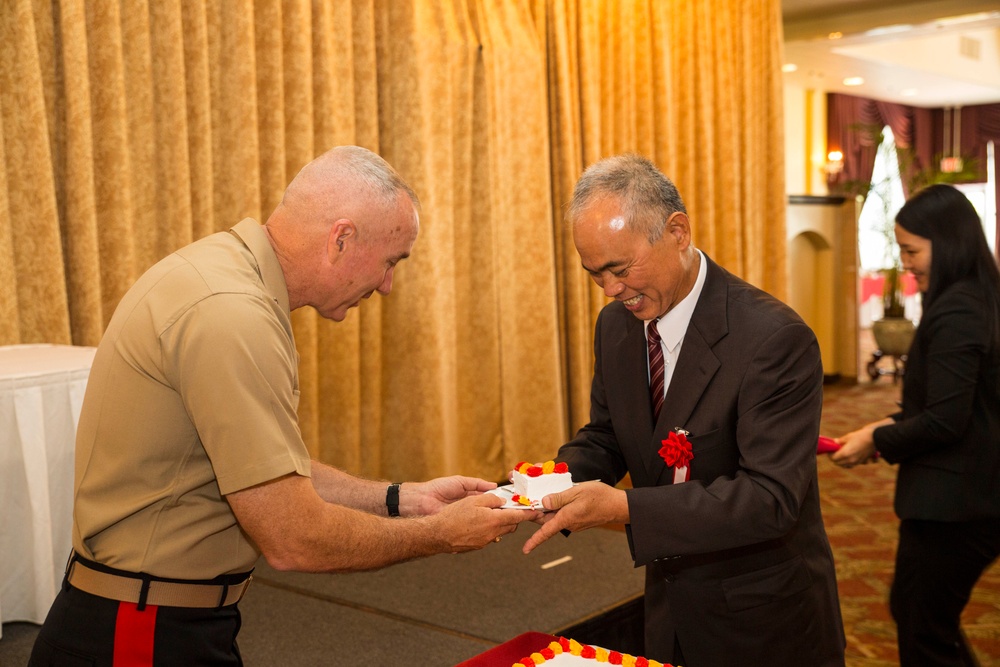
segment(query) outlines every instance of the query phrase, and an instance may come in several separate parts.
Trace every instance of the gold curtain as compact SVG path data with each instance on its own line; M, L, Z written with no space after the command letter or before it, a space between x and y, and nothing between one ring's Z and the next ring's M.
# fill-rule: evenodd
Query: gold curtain
M4 0L0 13L0 344L44 342L96 345L119 299L141 272L176 248L251 216L264 220L299 167L332 145L354 143L379 152L412 184L422 200L421 232L412 257L398 268L391 297L368 300L342 323L325 322L310 310L293 314L302 378L301 429L312 453L322 460L366 476L417 479L458 472L497 480L518 459L543 460L587 418L594 320L605 299L581 270L562 212L585 165L615 152L636 151L649 155L676 181L689 206L697 245L734 272L776 294L784 296L784 203L780 54L779 0L516 0L147 0Z
M677 184L691 216L696 245L734 273L782 298L785 294L785 193L783 175L783 120L780 71L781 25L780 3L769 0L749 0L745 2L634 0L553 0L546 3L549 59L550 141L553 166L552 190L557 222L555 271L557 276L561 343L570 430L580 427L588 418L594 320L607 299L589 280L584 280L568 226L558 224L582 168L601 158L631 150L649 156Z

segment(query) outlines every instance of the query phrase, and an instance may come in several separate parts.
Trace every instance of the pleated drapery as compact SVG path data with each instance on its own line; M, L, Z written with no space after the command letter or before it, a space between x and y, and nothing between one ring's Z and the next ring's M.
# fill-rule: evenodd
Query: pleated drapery
M631 150L646 154L676 181L689 206L696 244L729 269L779 296L784 296L784 206L779 1L680 0L234 0L220 1L4 0L0 9L0 344L44 342L96 345L118 301L142 271L180 246L251 217L264 220L299 167L335 144L359 144L382 154L416 190L422 201L421 231L412 256L398 267L391 296L369 300L336 325L305 309L293 315L302 382L301 429L313 456L361 475L408 480L458 472L498 480L515 461L546 459L588 416L594 319L606 300L581 269L563 213L582 168L602 157Z

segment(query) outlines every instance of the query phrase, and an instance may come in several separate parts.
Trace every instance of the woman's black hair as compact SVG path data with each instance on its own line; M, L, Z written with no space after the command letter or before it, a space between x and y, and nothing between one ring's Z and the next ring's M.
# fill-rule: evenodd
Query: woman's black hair
M985 302L992 304L993 320L992 325L996 337L1000 324L1000 271L996 260L989 248L979 216L969 199L959 190L947 184L934 184L915 193L897 213L896 222L909 232L932 241L929 287L923 296L924 307L928 306L946 289L957 281L972 278L979 286Z

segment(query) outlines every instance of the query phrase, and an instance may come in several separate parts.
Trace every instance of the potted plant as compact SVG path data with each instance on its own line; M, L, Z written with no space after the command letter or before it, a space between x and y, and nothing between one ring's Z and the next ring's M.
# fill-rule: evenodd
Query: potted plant
M884 267L878 271L883 277L883 318L872 323L872 331L878 348L873 364L884 354L902 358L908 353L915 330L915 324L905 316L905 299L902 268L895 239L895 211L892 204L892 190L894 182L905 176L910 193L930 184L944 182L951 183L975 180L978 171L975 160L967 157L958 162L963 167L957 172L944 172L939 169L940 156L930 165L919 169L913 149L897 147L894 155L889 143L885 142L882 129L879 125L857 124L850 129L866 134L888 167L889 173L878 182L847 181L840 186L844 191L877 204L878 222L872 227L883 239L885 251Z
M872 322L872 331L878 350L883 354L901 358L908 353L915 330L914 322L905 316L905 299L902 268L895 239L894 228L895 223L890 210L891 203L886 191L879 192L874 185L869 196L878 196L882 203L881 210L882 215L879 227L885 241L886 266L879 271L883 278L882 302L883 306L883 317Z
M905 316L905 300L902 278L902 267L897 263L880 271L884 278L883 289L883 318L872 322L872 330L879 352L897 357L903 357L908 353L915 330L914 322Z
M883 355L891 355L897 358L905 356L909 349L915 328L913 322L905 317L905 305L902 278L903 272L895 239L894 229L893 186L899 179L899 173L909 166L909 155L901 150L894 154L890 145L886 142L881 128L873 125L859 125L852 129L869 135L869 139L877 148L878 156L887 166L886 175L879 180L868 182L850 181L843 184L844 189L861 198L876 212L876 221L870 230L881 236L884 251L882 268L877 272L883 277L883 318L872 322L872 330L878 350L875 356L875 362Z

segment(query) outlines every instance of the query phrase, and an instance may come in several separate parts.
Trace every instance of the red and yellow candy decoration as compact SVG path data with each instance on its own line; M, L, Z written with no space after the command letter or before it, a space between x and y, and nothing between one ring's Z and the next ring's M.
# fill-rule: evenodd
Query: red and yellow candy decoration
M673 667L656 661L604 649L585 644L581 644L575 640L559 637L557 641L551 642L548 646L513 664L512 667L534 667L552 659L557 655L567 653L597 662L626 667Z
M569 472L568 465L564 462L556 463L551 460L541 464L533 464L522 461L515 465L514 470L529 477L538 477L544 474L550 474L555 473L560 474ZM512 501L527 506L532 505L532 500L518 494L513 494Z

